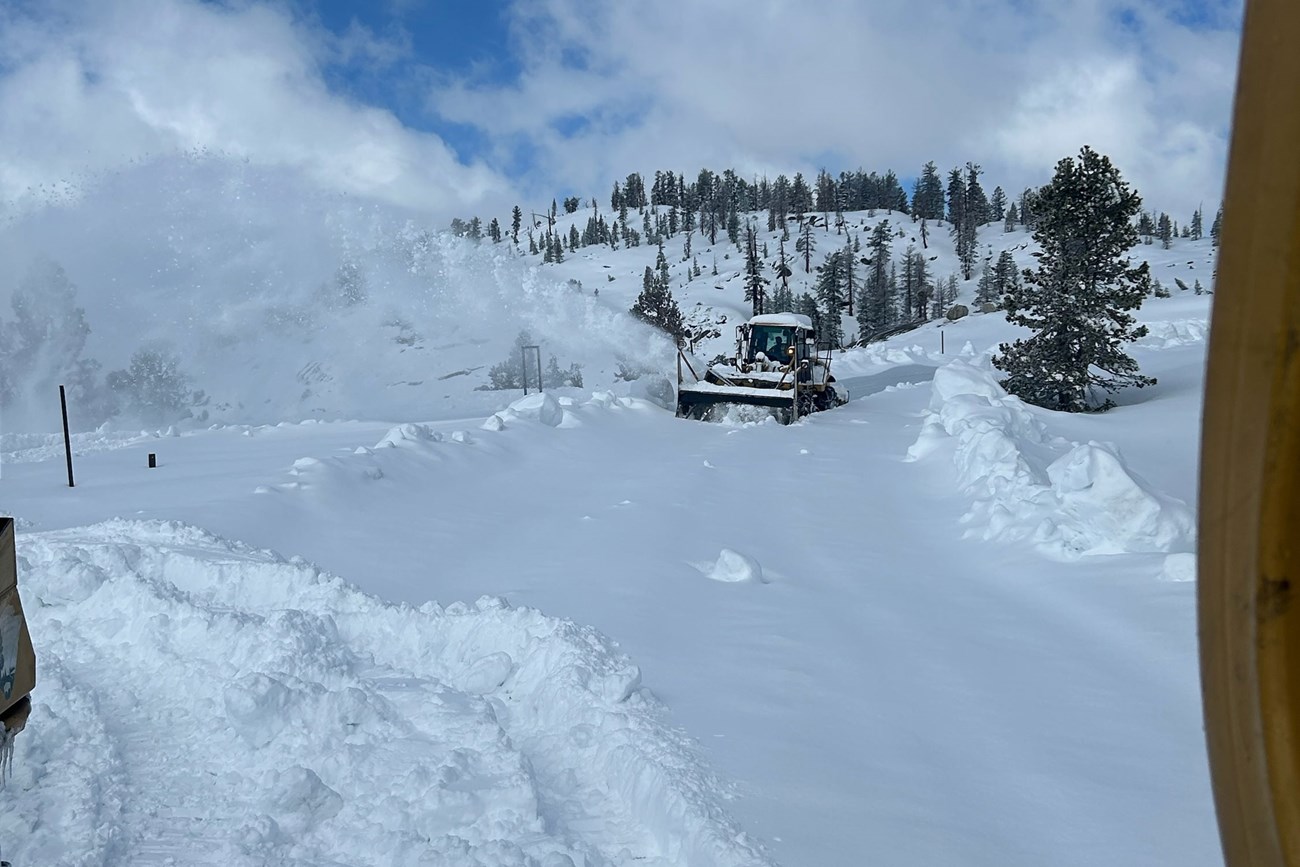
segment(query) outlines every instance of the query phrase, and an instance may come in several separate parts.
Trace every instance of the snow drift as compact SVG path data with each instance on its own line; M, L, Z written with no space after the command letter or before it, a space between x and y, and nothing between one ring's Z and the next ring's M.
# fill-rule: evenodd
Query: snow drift
M42 636L42 680L30 729L20 738L14 778L0 796L0 834L7 856L25 864L148 863L542 866L623 864L761 865L768 862L718 806L725 792L684 737L664 724L660 705L641 687L640 672L610 641L595 631L487 596L474 604L406 606L383 603L297 559L288 560L175 523L114 521L84 529L23 536L20 558L34 631Z
M1097 442L1075 443L1052 436L1024 402L1004 391L991 371L959 359L935 371L929 412L918 438L908 452L908 460L921 459L950 439L959 488L974 500L964 520L972 526L967 533L988 540L1027 540L1051 555L1068 558L1085 555L1136 552L1182 552L1193 547L1194 517L1187 505L1156 491L1129 470L1115 447Z

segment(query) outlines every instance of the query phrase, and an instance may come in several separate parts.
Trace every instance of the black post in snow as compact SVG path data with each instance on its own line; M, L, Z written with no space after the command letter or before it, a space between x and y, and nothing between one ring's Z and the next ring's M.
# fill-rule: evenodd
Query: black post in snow
M75 487L70 441L70 437L68 417L65 386L60 384L59 388L66 459L69 487Z

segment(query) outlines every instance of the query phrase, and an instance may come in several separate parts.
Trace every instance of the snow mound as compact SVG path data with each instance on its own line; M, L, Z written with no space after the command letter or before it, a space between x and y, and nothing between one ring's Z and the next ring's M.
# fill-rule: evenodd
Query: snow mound
M412 443L439 442L443 439L442 433L433 429L427 425L407 423L394 427L375 445L376 449L383 448L398 447Z
M288 560L175 523L114 521L88 528L22 536L19 554L33 631L41 637L42 681L28 730L18 740L14 777L0 795L0 836L15 863L117 863L436 864L454 867L535 867L539 865L770 865L720 807L727 793L645 690L637 667L598 632L487 596L473 604L399 606L368 596L297 558Z
M510 417L535 420L549 427L557 427L564 421L565 411L558 401L550 393L542 392L526 396L511 403L505 412L507 421Z
M1209 322L1203 318L1150 322L1144 323L1148 330L1148 334L1136 341L1136 345L1153 349L1168 349L1188 345L1202 344L1206 342L1209 330Z
M958 485L974 502L964 519L971 527L967 534L988 540L1030 541L1046 553L1069 559L1084 555L1136 552L1180 552L1193 547L1194 521L1191 510L1182 502L1155 491L1129 470L1115 447L1096 442L1080 444L1049 437L1044 427L1021 400L1004 392L989 369L959 359L935 371L929 412L920 435L908 452L908 460L918 460L951 441Z
M1196 580L1197 574L1197 558L1195 553L1174 553L1165 557L1162 566L1161 578L1166 581L1177 582L1192 582Z
M706 563L699 567L701 572L713 580L726 583L755 582L767 583L759 562L750 556L724 547L714 563Z

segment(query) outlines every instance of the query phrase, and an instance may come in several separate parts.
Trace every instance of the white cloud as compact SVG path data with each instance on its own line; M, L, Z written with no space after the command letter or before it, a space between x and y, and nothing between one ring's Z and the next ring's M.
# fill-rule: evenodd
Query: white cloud
M1022 0L819 0L658 0L652 4L580 0L516 0L507 11L522 76L505 84L485 83L478 69L458 81L432 69L413 70L410 40L381 38L357 25L337 36L281 4L234 0L228 5L190 0L52 0L15 9L0 7L0 200L175 151L221 152L265 166L303 171L323 187L449 216L504 214L515 199L540 205L565 192L606 197L612 180L633 171L735 167L742 175L861 167L910 175L932 158L944 169L972 160L982 163L988 185L1001 184L1010 194L1048 180L1055 161L1087 143L1111 157L1150 205L1184 219L1201 200L1214 207L1222 182L1237 44L1234 6L1224 0L1199 0L1219 30L1178 24L1165 0L1132 7L1115 0L1033 3ZM380 74L411 73L396 89L429 82L428 104L443 120L475 127L487 140L479 162L467 168L438 136L406 127L391 113L332 91L322 69L335 62L365 65ZM524 178L506 178L519 152L530 153L535 166Z
M824 159L832 170L858 167L913 175L928 158L945 168L972 160L983 163L987 180L1011 191L1046 182L1056 161L1087 144L1110 155L1151 206L1185 217L1200 200L1217 201L1222 183L1237 40L1230 14L1213 14L1230 29L1198 30L1177 23L1156 3L1137 10L1109 0L1031 4L1016 0L945 0L938 2L828 0L816 3L775 0L664 0L654 3L598 3L591 0L529 0L513 5L514 34L526 70L519 80L503 86L446 82L432 91L429 102L441 115L485 130L503 149L522 139L538 150L537 194L565 187L604 196L610 180L632 170L736 167L743 174L773 169L814 171ZM555 131L556 121L573 114L592 117L590 126L569 138Z
M358 104L330 91L322 76L322 61L329 57L366 58L377 64L391 62L395 47L355 28L339 38L330 37L277 6L246 4L228 7L188 0L115 0L111 3L57 3L41 8L37 18L0 10L0 150L0 198L13 199L32 187L110 171L146 156L186 151L218 152L259 164L301 170L325 188L372 197L410 208L454 213L503 196L508 185L499 174L481 165L465 167L439 137L407 129L387 110Z

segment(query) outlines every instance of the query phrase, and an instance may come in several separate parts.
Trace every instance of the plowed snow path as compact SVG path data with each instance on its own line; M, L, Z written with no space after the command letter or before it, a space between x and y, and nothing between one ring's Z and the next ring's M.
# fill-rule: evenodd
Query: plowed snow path
M367 597L299 561L288 561L178 525L115 522L90 528L25 538L21 554L33 630L42 637L42 690L16 778L5 793L0 828L17 863L54 864L514 865L699 864L764 864L713 804L722 792L683 739L660 723L656 704L640 693L640 672L593 630L486 599L474 607L406 609Z

